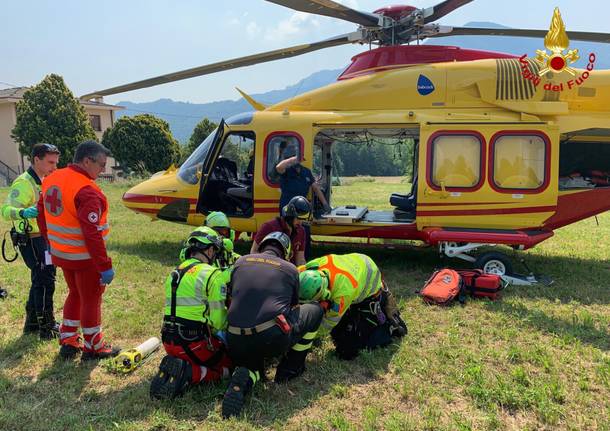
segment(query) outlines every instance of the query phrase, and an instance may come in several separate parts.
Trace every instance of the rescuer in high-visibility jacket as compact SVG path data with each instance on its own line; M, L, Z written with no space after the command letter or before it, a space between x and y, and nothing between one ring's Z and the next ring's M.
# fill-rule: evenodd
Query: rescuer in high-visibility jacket
M23 330L24 334L37 332L41 339L49 339L59 336L59 327L55 320L53 309L53 297L55 289L55 281L56 269L47 259L48 245L45 238L41 236L36 219L38 212L36 205L40 197L41 183L44 178L56 170L60 152L56 146L44 143L33 145L30 159L31 165L25 172L17 177L12 183L6 200L0 209L4 220L11 220L20 240L18 244L20 252L31 273L31 283L28 299L25 306L26 312L25 322Z
M299 296L301 302L318 301L324 307L325 313L319 332L322 334L330 332L339 357L343 359L353 359L360 349L367 348L371 349L389 344L392 336L402 336L406 334L406 326L400 317L395 301L383 282L380 270L371 258L363 254L352 253L344 255L332 254L315 259L300 268L300 285Z
M37 206L39 212L38 222L42 235L48 240L52 262L61 268L68 287L68 294L64 302L62 323L60 327L60 356L65 359L72 359L82 352L81 360L93 360L116 356L120 349L105 342L101 324L101 311L102 297L107 285L111 283L115 274L105 245L110 229L108 221L109 204L103 192L94 180L105 170L109 149L94 141L85 141L76 147L72 164L54 172L43 180L41 196ZM80 326L82 330L82 342L78 331Z
M189 386L205 382L217 381L230 375L232 365L223 343L224 331L227 325L226 288L221 271L215 264L216 259L223 249L222 238L210 227L199 227L190 234L186 242L185 260L169 275L165 282L165 313L162 331L162 339L167 355L162 360L157 374L151 382L150 395L156 399L172 399L183 394Z
M234 252L234 242L236 238L235 231L230 226L230 222L225 213L218 211L213 211L208 214L204 222L204 225L210 227L216 231L223 239L224 248L223 249L218 257L218 262L221 268L225 269L233 265L241 256Z

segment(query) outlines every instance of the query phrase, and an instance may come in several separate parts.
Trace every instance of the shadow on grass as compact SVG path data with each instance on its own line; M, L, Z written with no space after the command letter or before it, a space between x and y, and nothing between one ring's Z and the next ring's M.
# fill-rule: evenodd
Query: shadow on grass
M515 271L526 275L527 270L517 259L522 257L530 268L536 273L550 276L555 282L550 286L539 284L531 286L509 286L505 292L505 296L517 296L523 298L540 298L565 304L576 302L583 305L602 304L610 304L610 263L600 259L586 259L562 256L548 256L521 252L516 254L505 248L496 248L512 257ZM361 247L355 248L349 245L322 245L314 248L315 257L331 253L340 254L357 252L367 254L377 262L390 286L398 296L407 299L415 294L436 269L445 267L456 268L471 268L472 264L459 259L439 258L438 251L435 247L415 247L397 250L374 247L369 248Z
M0 364L2 364L2 368L8 368L21 361L24 356L37 349L39 345L42 341L39 339L37 334L26 335L22 334L17 338L12 339L2 350L0 354Z
M89 382L91 373L97 364L89 362L84 363L64 360L57 355L50 366L39 373L37 377L30 380L26 377L11 378L0 376L0 404L4 410L0 417L0 429L81 429L86 416L85 412L80 413L81 403L88 397L82 392Z
M363 353L354 361L339 361L332 352L323 352L314 350L312 359L308 361L308 368L302 376L287 384L276 384L271 381L257 384L248 398L241 417L236 420L247 422L251 426L267 426L284 424L291 418L310 406L318 399L324 396L342 397L352 385L367 384L387 373L390 361L397 348L396 344L386 348ZM127 426L137 420L146 419L154 423L150 424L159 428L176 420L197 421L206 421L206 425L212 429L221 428L224 422L220 415L220 405L229 380L225 380L214 384L204 384L193 387L182 397L173 401L151 401L148 396L149 384L148 380L120 391L105 395L116 407L112 421ZM136 407L133 400L139 400ZM272 372L268 377L273 378Z

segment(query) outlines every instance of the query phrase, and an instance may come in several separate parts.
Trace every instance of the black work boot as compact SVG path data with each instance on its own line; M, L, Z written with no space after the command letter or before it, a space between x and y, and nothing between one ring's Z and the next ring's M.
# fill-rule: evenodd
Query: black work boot
M274 379L275 383L285 383L301 375L305 370L305 360L308 350L302 351L290 350L281 360L277 367L275 377Z
M222 414L223 418L229 418L240 414L244 405L246 396L251 389L253 385L249 370L244 367L237 367L233 373L231 380L223 399L222 408Z
M159 367L159 370L151 382L150 391L150 395L151 399L166 400L171 400L184 394L190 385L192 380L192 367L190 363L179 358L167 355L163 358Z
M39 324L39 336L41 340L49 340L59 338L59 324L55 320L53 312L49 312L47 311L37 317Z
M76 335L60 340L60 347L59 354L62 359L66 360L71 360L81 353L82 349L82 345L81 340L79 335Z
M36 333L38 333L40 329L39 322L36 315L35 311L31 308L30 308L29 304L26 304L26 313L24 325L23 330L23 334L26 335Z

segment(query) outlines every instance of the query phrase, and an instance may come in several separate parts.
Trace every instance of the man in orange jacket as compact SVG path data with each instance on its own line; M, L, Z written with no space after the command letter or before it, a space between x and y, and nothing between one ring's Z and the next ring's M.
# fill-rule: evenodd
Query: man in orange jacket
M63 320L60 329L60 356L66 359L72 359L82 351L82 360L88 360L116 356L120 350L104 342L101 324L101 300L106 285L110 284L114 276L111 259L107 255L105 243L109 230L107 218L108 212L108 202L100 188L95 184L95 180L105 168L107 156L111 153L106 147L93 141L87 141L80 144L76 149L72 164L49 175L43 180L41 198L38 204L39 213L38 222L42 234L47 238L53 263L62 269L68 288L68 295L64 303ZM82 327L83 345L78 334L78 327Z

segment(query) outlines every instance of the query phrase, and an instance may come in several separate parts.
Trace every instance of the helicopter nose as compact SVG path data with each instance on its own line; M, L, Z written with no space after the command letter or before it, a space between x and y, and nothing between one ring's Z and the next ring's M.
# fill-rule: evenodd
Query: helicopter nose
M136 212L143 213L154 219L158 218L162 220L186 223L190 212L191 203L191 199L182 197L176 197L152 195L146 195L134 193L130 190L123 195L123 201L125 206Z

